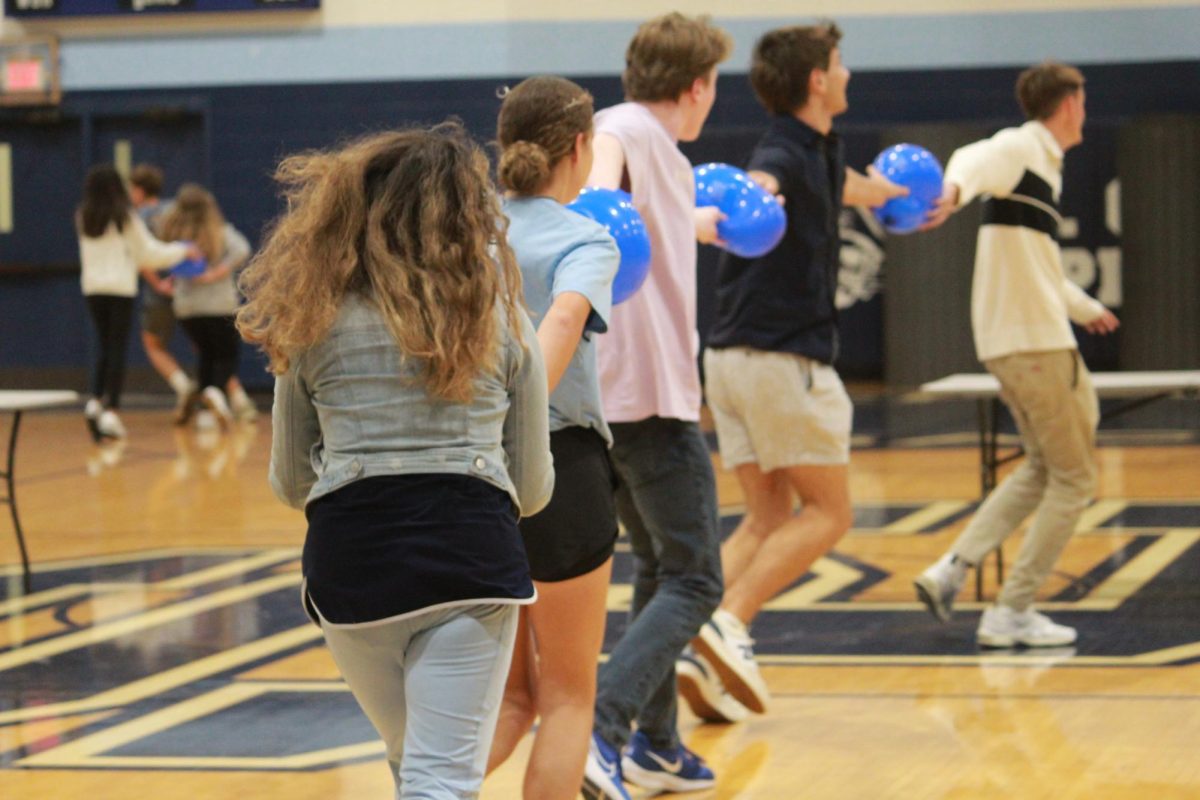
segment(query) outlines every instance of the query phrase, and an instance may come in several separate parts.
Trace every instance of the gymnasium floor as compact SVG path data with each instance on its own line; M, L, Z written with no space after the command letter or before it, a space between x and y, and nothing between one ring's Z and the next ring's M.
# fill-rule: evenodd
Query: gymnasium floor
M1200 407L1180 402L1102 432L1100 491L1043 594L1044 608L1081 631L1078 647L1037 653L977 651L972 635L981 606L965 594L953 623L941 626L914 603L910 581L958 533L978 498L978 464L970 407L871 400L859 404L852 472L857 526L832 555L770 606L755 627L761 661L776 700L770 714L735 726L700 726L684 713L685 736L718 773L717 789L690 796L711 798L1200 798ZM175 430L165 409L126 412L128 445L92 446L78 412L29 414L23 421L17 474L20 509L36 570L33 595L23 596L7 512L0 524L0 627L0 798L385 798L392 790L380 747L298 604L298 555L304 518L273 500L265 479L270 435L267 418L225 436ZM610 595L609 639L618 635L629 596L630 556L621 550ZM521 752L484 785L487 798L519 798ZM719 486L725 529L735 525L742 500L730 475ZM989 568L984 594L994 592Z

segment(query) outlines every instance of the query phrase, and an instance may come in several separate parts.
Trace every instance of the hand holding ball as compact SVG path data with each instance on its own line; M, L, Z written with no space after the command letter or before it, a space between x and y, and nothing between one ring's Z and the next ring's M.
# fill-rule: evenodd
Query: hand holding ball
M712 163L695 167L696 207L715 206L727 217L717 224L718 233L728 251L743 258L756 258L770 252L781 240L786 228L786 215L778 200L767 192L745 172L727 164Z
M943 175L940 163L928 150L914 144L899 144L883 150L876 158L873 165L877 171L890 181L908 188L910 193L904 197L893 198L874 210L875 215L888 231L894 233L910 233L922 225L942 194L943 186Z

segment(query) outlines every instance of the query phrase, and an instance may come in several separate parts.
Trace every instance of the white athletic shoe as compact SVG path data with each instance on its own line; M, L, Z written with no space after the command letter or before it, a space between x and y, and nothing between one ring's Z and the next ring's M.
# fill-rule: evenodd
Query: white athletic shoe
M243 393L240 397L234 397L231 404L232 413L238 422L253 422L258 419L259 414L258 409L250 398Z
M221 390L213 386L207 386L201 393L201 400L205 408L211 411L222 428L227 428L232 425L234 418L225 396Z
M952 553L946 553L936 562L921 573L913 582L918 598L935 617L945 623L949 620L955 599L966 579L970 565L965 561Z
M94 440L98 442L102 437L99 429L98 422L103 409L99 399L95 398L90 398L85 405L85 421L89 431Z
M1077 631L1073 628L1055 623L1046 616L1030 608L1019 612L1005 605L993 605L984 610L977 632L977 641L982 647L1007 648L1019 645L1029 647L1061 647L1072 644L1077 640Z
M182 391L177 391L173 419L175 425L185 425L190 421L200 402L199 388L197 384L189 381Z
M701 628L700 634L690 642L696 652L704 656L715 670L729 694L749 710L758 713L765 713L770 697L770 693L754 659L753 642L744 624L732 614L719 607Z
M690 647L685 650L676 662L677 688L695 715L706 722L734 723L747 719L750 711L726 691L714 669L707 659L695 652Z
M97 428L101 436L105 437L121 439L127 437L127 431L115 411L108 409L100 413L97 423Z

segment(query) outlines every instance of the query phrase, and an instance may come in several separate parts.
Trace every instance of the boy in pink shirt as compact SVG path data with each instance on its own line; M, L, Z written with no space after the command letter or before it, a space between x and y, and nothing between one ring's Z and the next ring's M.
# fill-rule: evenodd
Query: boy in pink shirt
M595 160L588 184L629 190L650 234L652 258L648 279L636 295L613 310L608 333L599 340L598 353L604 411L614 437L611 455L617 480L617 508L630 537L636 569L631 621L599 675L594 731L583 789L587 798L629 798L621 778L653 790L688 791L713 786L713 775L704 762L681 744L676 726L675 659L717 606L722 593L715 485L709 451L698 424L701 396L697 364L696 293L696 241L714 242L719 212L714 208L696 209L692 167L676 144L697 139L715 99L717 65L729 55L731 39L704 17L690 18L674 12L642 24L628 48L623 83L628 101L596 115Z

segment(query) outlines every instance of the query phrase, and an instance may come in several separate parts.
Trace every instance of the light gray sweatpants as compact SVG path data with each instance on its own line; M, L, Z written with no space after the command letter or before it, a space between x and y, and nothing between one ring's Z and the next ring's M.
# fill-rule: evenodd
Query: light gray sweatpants
M482 784L513 649L518 617L518 605L488 604L445 608L382 624L345 628L322 625L326 641L341 673L364 712L384 740L396 785L396 797L404 800L477 798Z
M1088 370L1075 349L1015 354L984 362L987 369L1000 381L1000 396L1014 416L1026 455L1016 470L991 493L951 549L956 555L976 565L1037 509L1016 559L997 601L1021 612L1033 602L1036 592L1048 576L1094 494L1097 474L1093 451L1099 416L1098 400Z

